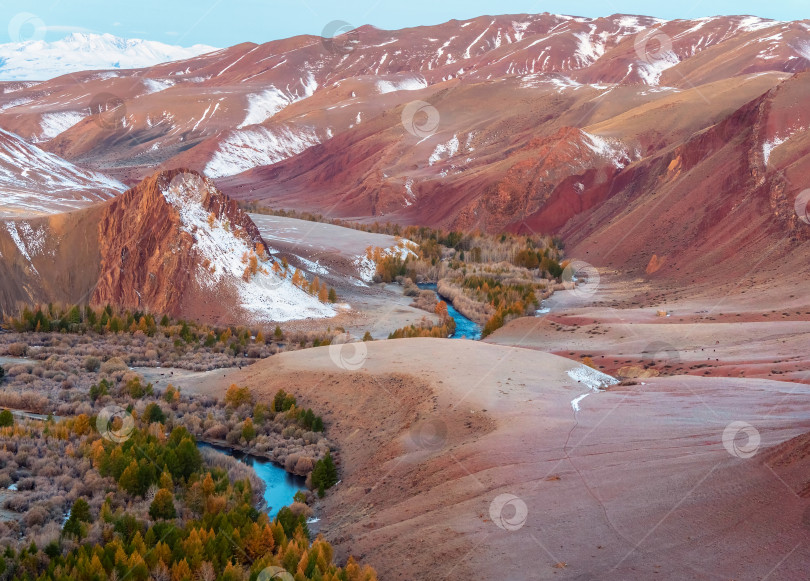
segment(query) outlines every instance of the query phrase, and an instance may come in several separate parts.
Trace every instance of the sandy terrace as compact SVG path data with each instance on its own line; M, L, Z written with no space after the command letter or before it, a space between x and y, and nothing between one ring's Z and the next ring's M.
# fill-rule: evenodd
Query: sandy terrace
M648 283L622 282L608 276L603 278L598 290L590 295L572 291L558 292L544 304L551 312L540 317L515 320L489 337L487 342L542 350L578 360L587 354L605 372L614 373L622 367L648 365L664 375L694 375L718 377L753 377L808 382L810 366L810 305L807 297L798 292L779 289L760 288L710 299L704 296L689 297L661 302L648 298L656 293ZM659 311L665 312L668 316L659 316Z

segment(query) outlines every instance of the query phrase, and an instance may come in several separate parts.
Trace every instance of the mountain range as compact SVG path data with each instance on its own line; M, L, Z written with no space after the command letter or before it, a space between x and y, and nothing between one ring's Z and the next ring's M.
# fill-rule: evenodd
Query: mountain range
M782 22L741 15L670 21L622 14L593 19L547 14L491 16L392 32L365 26L333 38L308 36L181 54L155 51L140 64L120 57L131 48L112 38L73 37L70 53L64 64L48 54L42 80L0 81L0 309L6 386L36 395L50 384L57 419L85 410L68 425L80 451L117 450L88 435L87 417L119 400L155 441L164 438L159 423L200 427L207 440L259 457L287 450L286 470L311 465L313 490L268 528L250 525L223 489L231 469L218 470L214 493L194 474L158 482L175 512L154 514L137 459L119 474L143 490L113 498L105 468L82 489L70 483L52 506L41 488L57 471L34 473L36 444L18 446L23 427L5 428L2 542L21 543L4 578L37 568L71 579L84 569L176 579L228 577L296 575L295 579L371 579L348 556L372 563L382 579L806 579L810 552L810 409L810 302L805 292L810 246L810 21ZM128 333L110 318L103 336L89 330L71 305L114 306L133 310ZM141 541L120 539L138 522L151 547L161 529L176 533L178 544L139 560ZM484 329L483 340L450 339L448 316ZM248 551L203 558L198 546L230 547L229 530ZM49 428L38 435L55 442L61 455L95 467ZM97 522L64 511L76 495L87 495ZM226 523L222 530L185 532L170 523ZM152 404L131 388L136 373L155 388ZM330 541L334 549L308 543L300 523ZM333 443L323 443L306 418L315 412ZM21 492L32 504L24 517L8 502ZM329 462L292 454L303 447L321 449ZM141 313L166 316L152 336ZM229 410L215 418L210 403L223 395ZM136 549L132 559L91 545ZM190 321L229 328L191 332ZM61 333L39 333L56 315ZM81 553L74 568L62 565L61 556ZM348 568L321 572L333 556ZM36 510L55 520L38 530ZM282 533L291 522L300 546ZM200 499L207 514L194 521Z
M148 67L161 63L189 58L216 50L213 46L197 45L188 48L139 39L124 39L108 34L72 33L64 38L51 42L39 40L0 44L0 79L6 81L40 81L67 74L90 70L130 69Z
M0 126L20 138L89 171L105 174L130 187L159 169L188 168L209 176L227 196L280 208L314 211L362 221L393 221L457 229L555 234L585 260L634 273L680 279L693 274L745 268L744 249L767 248L787 261L808 238L807 226L795 209L810 164L805 99L810 87L810 24L736 16L667 21L641 16L618 15L594 19L540 14L485 17L399 31L362 27L335 39L301 36L259 45L247 43L183 60L139 69L74 73L38 83L4 83L0 100ZM773 259L763 269L784 263Z

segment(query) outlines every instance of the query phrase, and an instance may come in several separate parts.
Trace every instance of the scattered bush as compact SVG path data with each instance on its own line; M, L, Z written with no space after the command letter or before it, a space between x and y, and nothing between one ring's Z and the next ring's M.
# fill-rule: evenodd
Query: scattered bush
M97 372L101 366L101 362L99 358L93 356L89 356L84 359L83 363L83 367L89 372Z
M9 356L14 357L25 357L28 352L28 345L25 343L13 343L7 346L7 352Z

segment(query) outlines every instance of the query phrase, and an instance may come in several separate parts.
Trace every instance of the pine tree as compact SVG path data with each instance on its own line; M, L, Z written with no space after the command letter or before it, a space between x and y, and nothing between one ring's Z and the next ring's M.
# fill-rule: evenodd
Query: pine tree
M328 450L326 455L315 464L311 478L313 486L317 488L320 496L324 496L325 490L330 488L336 484L338 480L337 470L332 459L330 452Z
M155 520L170 520L176 518L177 515L173 500L173 494L168 490L164 489L160 489L156 494L154 499L150 507L149 512L150 517Z
M248 442L252 441L256 436L256 431L253 422L251 418L246 418L243 424L242 433L242 437Z

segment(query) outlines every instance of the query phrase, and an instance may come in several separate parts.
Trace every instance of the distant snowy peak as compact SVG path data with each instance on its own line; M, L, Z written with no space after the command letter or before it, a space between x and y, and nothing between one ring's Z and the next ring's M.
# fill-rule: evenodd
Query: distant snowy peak
M170 45L158 42L134 39L124 39L108 34L86 34L75 33L55 42L29 41L18 43L0 44L0 80L7 81L32 80L47 80L61 75L90 70L125 69L150 67L157 64L192 58L218 49L204 45L185 47Z

